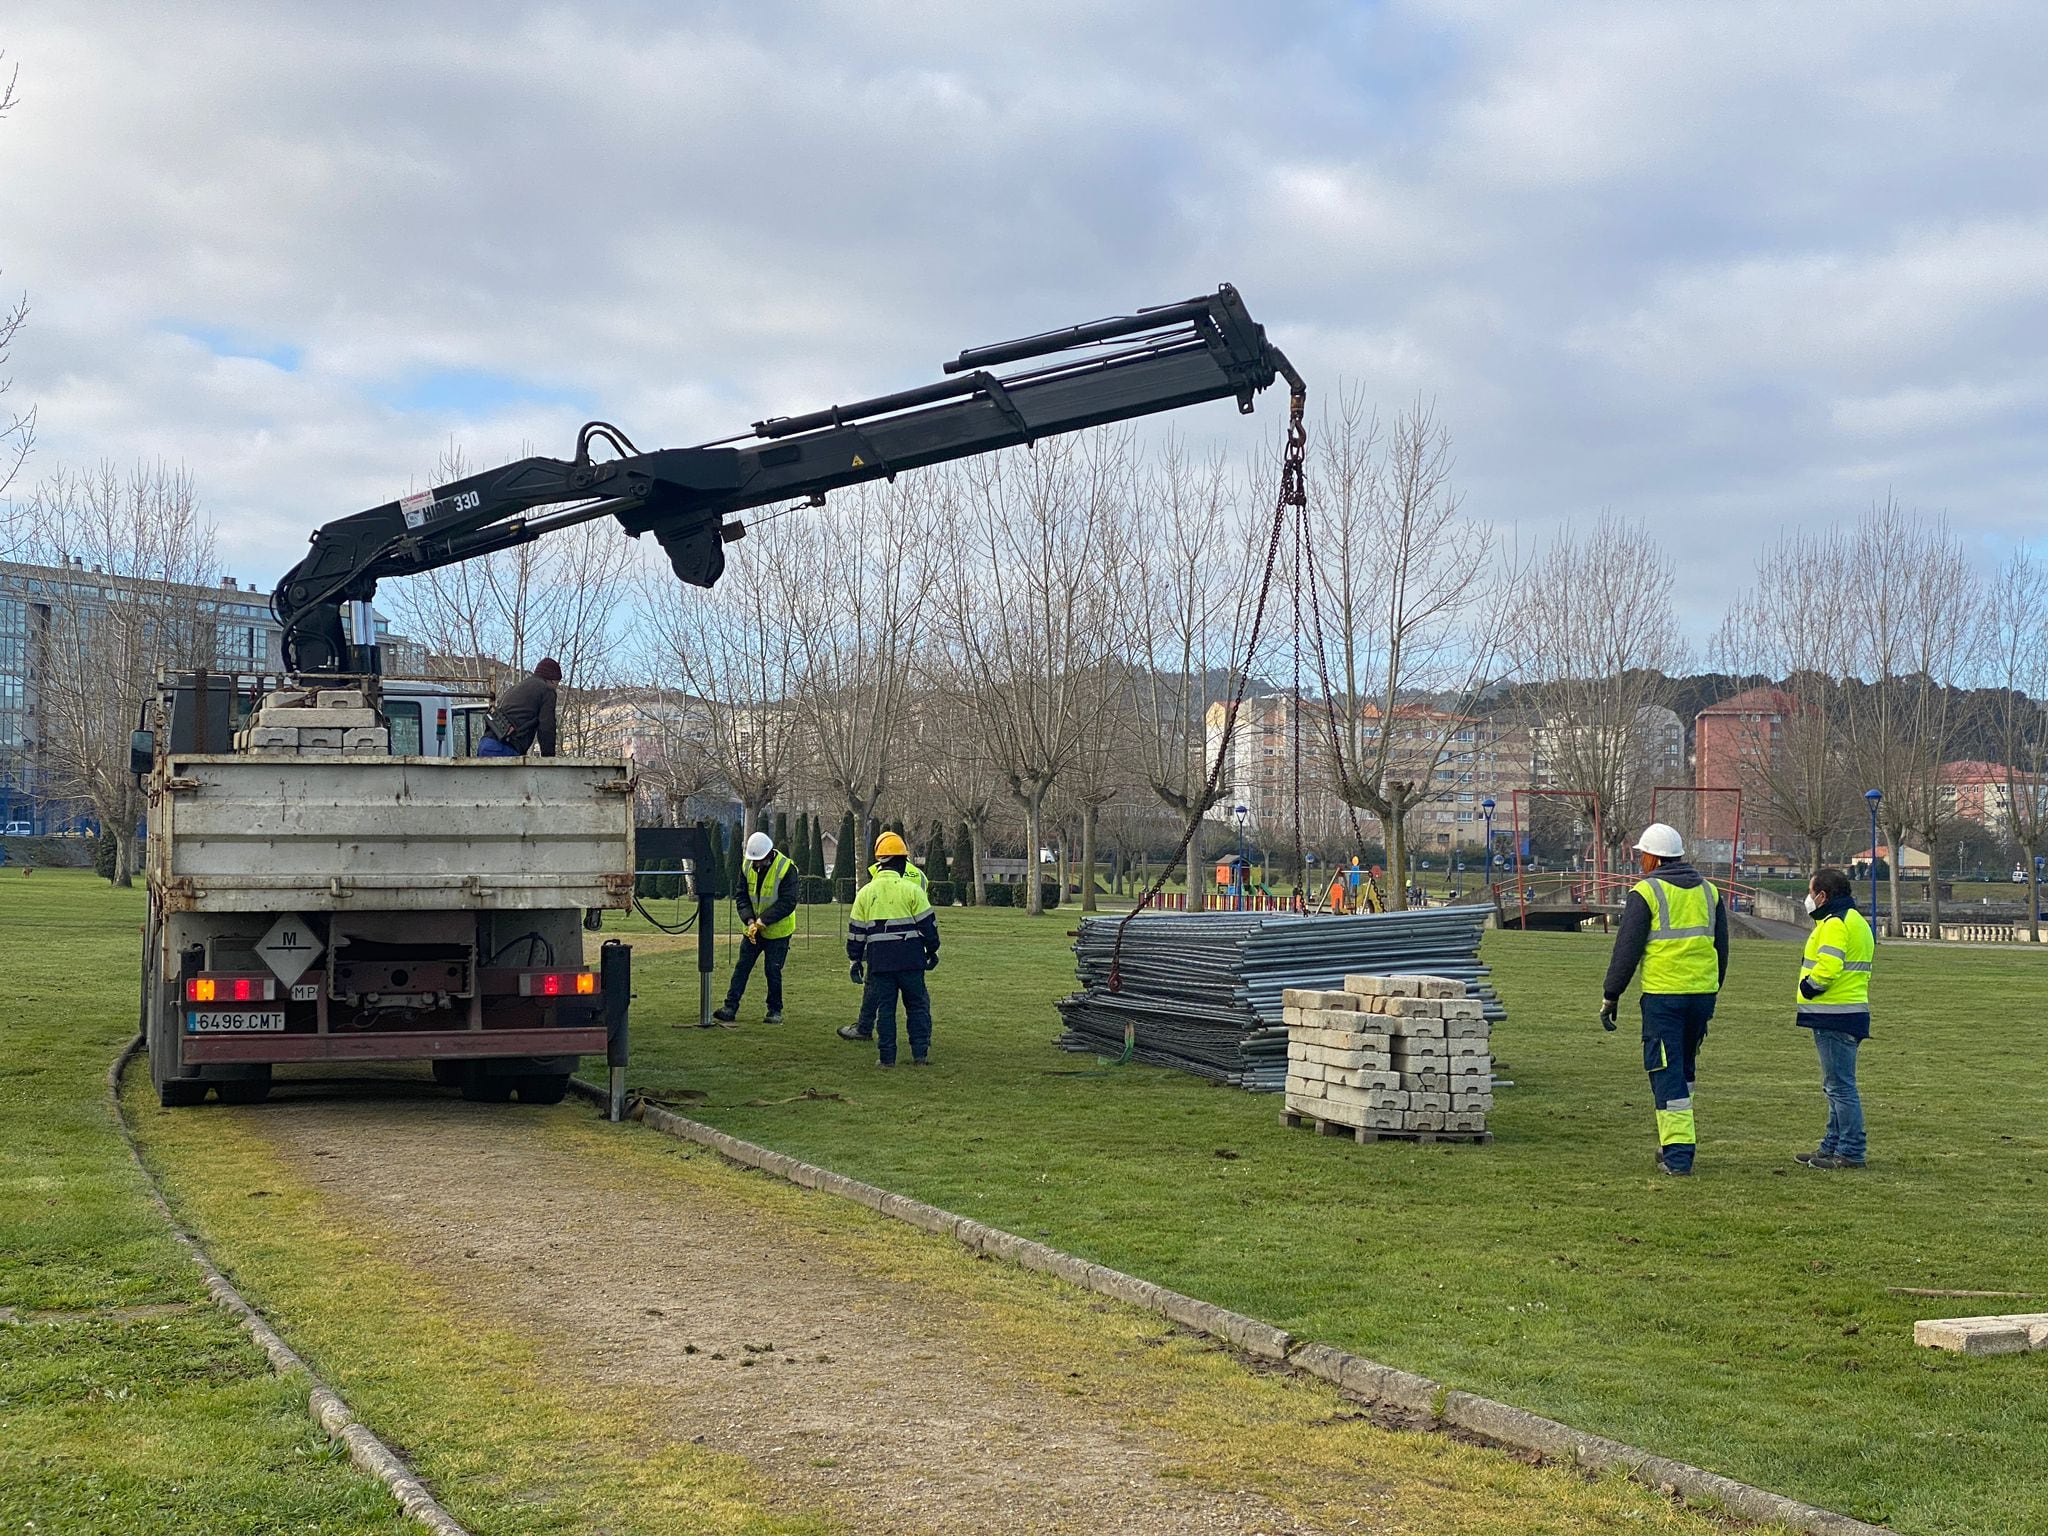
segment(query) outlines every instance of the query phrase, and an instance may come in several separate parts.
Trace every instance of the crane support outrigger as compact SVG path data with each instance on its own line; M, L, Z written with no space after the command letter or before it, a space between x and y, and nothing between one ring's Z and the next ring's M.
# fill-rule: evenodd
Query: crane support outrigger
M615 426L595 421L581 429L573 458L530 457L339 519L314 533L311 552L282 579L273 597L288 669L301 674L374 674L380 671L373 632L344 625L342 604L368 604L382 578L415 574L532 541L552 531L611 515L631 534L654 533L680 579L708 589L724 571L724 546L745 533L737 512L796 499L818 502L830 491L1051 436L1233 396L1248 414L1255 395L1283 377L1297 397L1306 389L1298 373L1251 318L1235 289L1225 284L1213 294L964 352L943 367L942 382L799 415L755 422L750 433L702 446L641 452ZM1025 361L1035 365L1000 376L992 369ZM594 459L599 442L618 456Z

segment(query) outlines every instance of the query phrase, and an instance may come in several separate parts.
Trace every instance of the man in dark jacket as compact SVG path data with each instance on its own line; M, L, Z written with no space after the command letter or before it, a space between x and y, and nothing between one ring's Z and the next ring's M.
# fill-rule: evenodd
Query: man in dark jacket
M797 924L796 913L800 881L792 861L775 849L772 839L765 831L755 831L746 844L741 883L733 898L742 928L742 938L725 1001L711 1016L718 1024L733 1024L757 958L766 961L767 995L766 1024L782 1023L784 965Z
M487 733L477 748L479 757L509 758L522 756L537 743L542 757L557 755L556 694L563 677L561 667L553 657L541 659L529 676L500 694L487 715Z
M1696 1127L1692 1100L1698 1054L1707 1032L1730 957L1727 912L1718 890L1685 861L1682 837L1673 827L1659 823L1647 827L1636 845L1643 875L1628 895L1603 988L1601 1024L1613 1031L1619 999L1640 964L1642 971L1641 1017L1644 1060L1655 1103L1659 1169L1672 1176L1690 1176L1696 1150Z

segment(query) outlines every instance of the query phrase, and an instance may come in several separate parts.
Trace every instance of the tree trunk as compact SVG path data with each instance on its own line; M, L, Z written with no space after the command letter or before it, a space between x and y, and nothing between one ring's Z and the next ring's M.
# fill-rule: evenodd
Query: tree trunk
M1929 845L1929 860L1927 880L1929 911L1929 940L1939 942L1942 938L1940 922L1941 912L1939 892L1937 852L1939 845L1939 833L1930 827L1928 837Z
M1090 804L1083 808L1081 835L1081 911L1093 913L1098 910L1096 891L1096 854L1095 850L1096 822L1100 807Z
M1387 857L1388 884L1390 888L1386 893L1389 911L1405 911L1408 907L1408 878L1406 866L1407 849L1405 823L1406 807L1399 798L1394 798L1389 814L1380 817Z
M1026 912L1032 916L1042 916L1044 911L1041 868L1039 856L1044 791L1038 789L1025 799L1025 843L1024 878L1027 885Z
M124 891L133 891L135 887L135 829L121 825L118 820L115 824L115 885Z
M1901 933L1901 891L1902 831L1894 828L1886 828L1890 841L1890 855L1887 861L1887 881L1888 912L1884 931L1888 937L1898 938Z
M1189 911L1203 910L1206 904L1199 901L1198 893L1201 889L1198 879L1198 871L1202 865L1201 842L1201 824L1199 819L1188 842L1185 861L1186 871L1186 906Z
M2028 923L2031 940L2039 945L2041 937L2039 918L2040 908L2040 890L2039 871L2034 862L2035 855L2031 846L2022 849L2026 862L2029 894L2028 913Z
M1809 861L1809 882L1822 866L1823 856L1823 839L1820 834L1810 833L1808 838L1810 854Z
M868 883L868 870L873 862L870 824L875 800L861 802L849 796L847 804L853 818L854 857L852 867L856 889Z

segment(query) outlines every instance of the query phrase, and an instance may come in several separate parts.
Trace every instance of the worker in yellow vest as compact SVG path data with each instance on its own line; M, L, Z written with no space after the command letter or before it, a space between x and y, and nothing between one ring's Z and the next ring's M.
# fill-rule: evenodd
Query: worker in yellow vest
M1819 1170L1851 1170L1865 1167L1866 1131L1856 1072L1858 1048L1870 1031L1869 991L1873 972L1875 944L1870 924L1854 905L1849 880L1840 869L1822 868L1811 879L1805 906L1816 924L1805 945L1797 993L1796 1023L1812 1030L1822 1069L1822 1086L1830 1109L1825 1131L1815 1152L1794 1154L1797 1162Z
M885 832L876 844L878 873L857 895L848 921L847 940L850 980L862 986L873 1004L879 1067L893 1068L897 1059L896 1001L903 1000L912 1066L928 1066L932 1032L931 1004L924 973L938 966L940 938L934 914L924 887L905 878L908 851L899 835Z
M1660 822L1647 827L1635 846L1643 878L1633 886L1626 900L1603 990L1601 1021L1612 1032L1620 999L1640 964L1643 1051L1654 1102L1658 1142L1657 1165L1666 1175L1689 1176L1693 1169L1697 1140L1694 1099L1697 1060L1727 968L1729 949L1727 912L1718 890L1685 861L1683 839L1676 829Z
M765 1023L781 1024L783 1003L782 976L795 925L799 883L793 862L777 850L766 831L757 831L749 837L744 852L741 886L735 894L735 905L743 933L725 1002L711 1017L720 1024L733 1024L756 961L765 961L768 995Z
M884 845L905 850L902 877L928 895L928 880L925 872L907 857L907 846L897 833L885 832L877 839L876 862L868 868L870 883L881 874ZM838 1026L836 1033L843 1040L862 1042L873 1041L877 1005L864 988L856 1024Z

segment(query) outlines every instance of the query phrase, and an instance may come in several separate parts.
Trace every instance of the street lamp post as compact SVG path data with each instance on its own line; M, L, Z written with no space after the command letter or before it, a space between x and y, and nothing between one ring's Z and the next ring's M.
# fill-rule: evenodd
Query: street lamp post
M1491 884L1491 873L1493 865L1494 847L1493 820L1497 802L1489 796L1483 799L1481 806L1486 823L1485 878Z
M1878 885L1877 868L1877 846L1879 806L1883 798L1881 790L1873 788L1865 792L1865 797L1870 809L1870 857L1871 915L1874 921L1877 914Z

